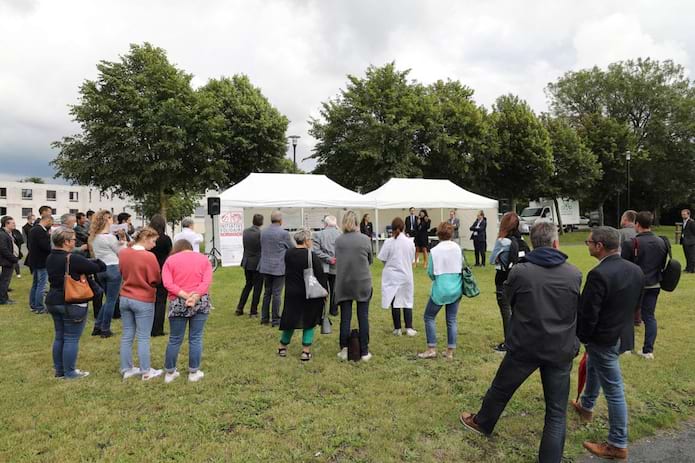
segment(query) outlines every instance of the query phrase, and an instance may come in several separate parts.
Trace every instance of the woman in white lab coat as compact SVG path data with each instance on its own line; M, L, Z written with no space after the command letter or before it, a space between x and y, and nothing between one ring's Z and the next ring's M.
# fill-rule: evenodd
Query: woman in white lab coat
M414 293L413 272L412 267L415 260L415 248L413 240L403 233L405 225L401 218L396 217L392 222L393 237L386 240L377 258L385 263L382 275L382 308L386 309L390 307L392 311L394 329L393 334L399 337L402 333L400 312L402 308L407 336L414 336L418 333L413 329L412 320L412 312Z

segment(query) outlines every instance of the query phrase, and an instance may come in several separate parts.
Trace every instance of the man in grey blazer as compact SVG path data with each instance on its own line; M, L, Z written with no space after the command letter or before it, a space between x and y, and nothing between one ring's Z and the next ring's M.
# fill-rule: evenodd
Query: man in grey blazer
M337 221L336 217L329 215L324 218L325 228L321 231L314 234L312 250L323 264L323 270L327 275L330 295L329 310L330 315L334 316L338 316L338 309L335 303L335 297L334 293L336 274L335 243L336 239L342 234L337 227Z
M263 216L256 213L253 217L252 226L245 229L242 236L244 250L241 265L245 273L245 285L241 294L236 312L237 317L243 315L244 307L252 289L253 293L249 317L256 317L263 284L263 278L259 270L261 255L261 227L263 224Z
M272 323L273 327L279 326L280 318L281 293L284 285L285 265L285 256L286 250L295 247L288 232L282 228L282 213L274 210L271 214L271 225L261 232L261 255L259 269L264 281L264 291L261 318L261 324L267 324ZM272 320L269 312L272 298Z
M686 259L686 264L685 273L695 273L695 222L691 217L691 213L689 209L683 209L681 212L681 216L683 220L683 224L681 236L681 241Z

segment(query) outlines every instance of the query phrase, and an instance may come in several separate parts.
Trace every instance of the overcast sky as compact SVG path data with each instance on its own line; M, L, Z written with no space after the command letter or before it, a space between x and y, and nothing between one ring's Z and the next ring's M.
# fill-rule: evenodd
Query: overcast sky
M199 87L209 78L244 73L291 122L287 133L300 135L298 158L309 156L314 142L307 134L309 117L316 116L321 102L335 96L345 85L347 74L362 75L369 64L381 65L394 59L399 69L411 69L411 77L424 83L446 78L457 79L474 89L476 101L489 107L497 96L512 92L527 100L537 112L547 109L544 87L565 72L640 56L674 60L692 70L695 45L695 4L691 1L557 1L412 1L396 0L238 1L142 0L82 1L0 0L0 178L19 178L32 175L49 178L54 174L48 163L55 155L49 143L78 130L68 115L68 105L76 103L78 86L85 79L95 79L98 60L114 60L128 51L129 44L148 41L167 50L170 61L195 76L192 84ZM309 170L314 164L306 161L301 167Z

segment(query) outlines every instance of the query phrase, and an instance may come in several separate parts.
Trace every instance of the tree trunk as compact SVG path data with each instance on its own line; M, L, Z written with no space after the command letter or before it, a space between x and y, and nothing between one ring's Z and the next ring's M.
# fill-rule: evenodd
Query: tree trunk
M169 198L165 193L163 188L161 188L159 192L159 212L164 218L166 222L167 217L169 201Z
M661 209L657 204L654 208L654 217L653 224L654 226L658 226L660 225L661 213Z
M556 225L559 227L559 233L560 235L564 234L564 230L562 222L562 220L559 209L559 202L556 196L555 198L554 196L553 201L555 209L554 213L556 217L557 223Z
M599 202L599 208L598 206L599 214L599 220L600 226L604 226L604 207L605 199Z
M516 214L517 210L516 211L517 200L514 198L510 198L510 211L515 212Z

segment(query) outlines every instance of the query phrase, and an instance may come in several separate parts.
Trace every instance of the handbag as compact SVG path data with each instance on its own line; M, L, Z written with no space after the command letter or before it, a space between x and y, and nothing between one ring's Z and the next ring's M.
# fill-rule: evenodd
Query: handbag
M662 236L660 238L664 241L667 247L669 259L661 273L662 279L660 283L660 286L664 291L671 292L675 290L679 282L681 275L681 266L680 262L672 258L672 253L670 243L666 237Z
M321 330L320 329L321 334L331 334L332 332L332 324L330 320L325 311L322 319Z
M308 268L304 269L304 275L303 273L306 295L306 299L318 299L328 297L328 292L319 282L315 276L313 271L311 250L307 248L308 256Z
M74 280L70 275L69 267L70 261L70 254L68 253L66 260L66 267L64 279L64 299L66 303L73 304L78 304L87 302L93 299L94 293L89 284L86 275L82 274L79 280Z
M464 252L462 249L462 269L461 273L462 279L462 292L465 297L472 298L477 296L480 294L480 290L477 284L477 282L470 268L466 263Z

